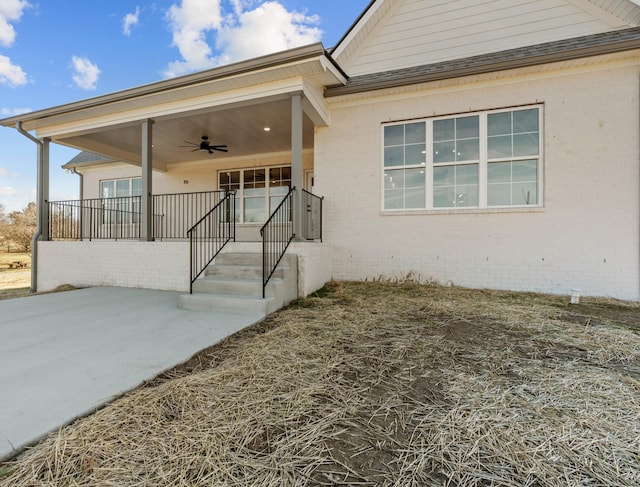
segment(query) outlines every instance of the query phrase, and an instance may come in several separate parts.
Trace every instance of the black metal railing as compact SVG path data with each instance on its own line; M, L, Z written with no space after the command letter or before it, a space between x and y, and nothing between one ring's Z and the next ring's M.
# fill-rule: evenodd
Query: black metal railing
M318 240L322 241L323 235L322 217L323 211L323 198L303 189L301 193L302 201L302 224L301 226L302 238L308 240Z
M261 229L263 261L262 266L262 297L265 298L266 292L266 287L268 283L285 253L288 246L295 236L293 228L293 209L295 188L292 188L273 212Z
M56 240L133 239L140 238L141 208L141 196L125 197L103 198L49 202L49 239ZM204 192L167 194L153 195L152 200L153 209L152 236L155 240L174 239L186 239L188 229L220 201L225 195L225 191L209 191Z
M153 213L162 217L158 222L154 217L154 227L153 236L155 240L174 239L182 239L187 238L187 231L208 212L220 202L225 196L225 191L208 191L206 192L162 194L153 195Z
M140 195L132 197L122 197L49 202L49 237L53 240L133 239L140 238L140 217L141 199ZM154 220L158 217L154 214Z
M193 293L193 284L228 242L235 239L235 192L229 192L209 211L187 231L190 244L190 293Z

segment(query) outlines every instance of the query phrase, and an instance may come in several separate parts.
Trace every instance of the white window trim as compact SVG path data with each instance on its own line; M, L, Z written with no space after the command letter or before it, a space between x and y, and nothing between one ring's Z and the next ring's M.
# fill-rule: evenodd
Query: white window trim
M380 145L381 175L380 187L381 191L381 214L392 215L479 213L534 212L544 208L544 140L545 136L544 117L544 104L539 103L497 109L493 109L406 120L382 124ZM538 186L537 203L533 205L517 205L489 206L487 197L488 189L488 131L487 126L488 114L525 110L537 107L539 120L539 149L537 169L537 182ZM433 164L433 122L437 120L479 115L479 146L480 159L476 161L466 161L459 163ZM478 206L466 207L433 207L433 173L434 167L458 164L479 164L478 185ZM424 122L427 133L426 144L426 160L425 164L388 167L384 167L384 128L389 126L410 124ZM413 169L425 167L425 206L421 208L410 208L388 209L384 207L385 201L385 188L384 173L385 169ZM532 156L503 158L505 161L532 160ZM498 162L500 159L492 159L492 162Z

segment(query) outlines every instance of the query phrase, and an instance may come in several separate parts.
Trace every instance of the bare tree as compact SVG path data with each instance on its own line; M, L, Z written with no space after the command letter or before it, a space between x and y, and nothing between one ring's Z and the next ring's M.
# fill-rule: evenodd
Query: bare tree
M3 246L7 244L7 223L8 225L6 211L4 205L0 202L0 246Z
M32 239L36 229L36 204L32 201L21 211L11 211L5 219L4 223L0 224L0 232L4 234L6 241L22 248L25 253L31 256L31 247Z

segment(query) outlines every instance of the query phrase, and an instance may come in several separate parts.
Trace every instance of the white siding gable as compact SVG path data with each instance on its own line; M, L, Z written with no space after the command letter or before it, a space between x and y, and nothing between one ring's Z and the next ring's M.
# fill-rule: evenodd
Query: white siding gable
M374 4L337 47L333 55L349 77L427 64L586 35L594 34L636 26L640 18L640 7L629 1L613 0L380 0Z

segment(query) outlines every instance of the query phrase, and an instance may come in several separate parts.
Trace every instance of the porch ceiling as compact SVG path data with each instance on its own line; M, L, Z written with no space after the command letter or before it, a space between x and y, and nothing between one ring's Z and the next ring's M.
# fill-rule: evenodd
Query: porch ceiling
M153 161L155 169L164 170L167 164L205 160L217 161L259 154L291 151L291 102L289 96L249 105L245 104L223 108L213 108L154 118L153 133ZM65 137L53 137L54 142L103 155L135 164L141 164L141 123L132 123L123 125L107 127ZM229 149L227 153L217 151L211 155L185 147L185 141L198 143L205 134L212 145L227 144ZM306 114L303 121L303 148L313 148L314 124ZM271 131L264 131L265 127L269 127Z

